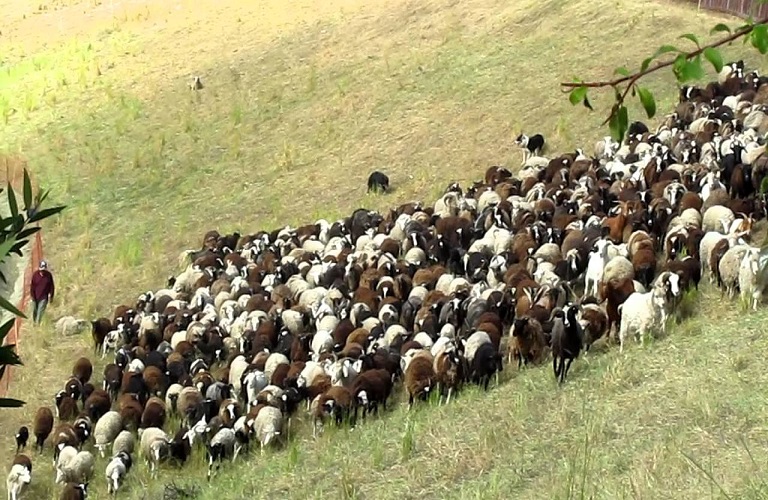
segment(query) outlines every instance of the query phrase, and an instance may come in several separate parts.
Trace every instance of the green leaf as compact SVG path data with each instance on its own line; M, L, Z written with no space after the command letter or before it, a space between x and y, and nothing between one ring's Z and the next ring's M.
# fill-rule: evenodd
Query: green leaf
M583 86L575 88L570 92L569 99L570 102L573 106L582 102L586 96L587 88Z
M618 142L622 142L628 126L628 112L626 107L622 105L617 107L615 104L609 122L609 128L611 132L612 138Z
M587 96L585 95L583 102L584 106L590 110L590 111L594 111L594 109L589 101Z
M679 54L673 65L673 70L677 79L680 83L684 83L693 80L701 79L705 76L705 72L701 64L701 60L700 56L697 56L691 60L686 59L686 54Z
M32 205L33 200L32 193L32 189L31 180L28 173L27 169L25 167L24 172L23 188L24 206L25 210L29 209Z
M641 67L641 73L647 70L651 62L658 57L666 53L673 52L681 52L677 47L670 45L663 45L658 48L656 52L651 56L643 61Z
M622 66L623 67L619 67L614 70L614 75L618 74L627 77L629 77L631 74L629 70L626 67Z
M723 65L723 60L720 51L711 47L707 47L703 52L704 57L710 62L717 73L721 72Z
M25 314L16 308L16 306L12 304L4 297L0 294L0 308L1 308L17 316L25 319L27 318Z
M700 44L698 38L693 34L691 33L688 33L681 35L680 38L684 38L689 40L696 44L697 48L700 48Z
M645 109L648 118L654 118L656 111L656 105L654 97L652 93L648 89L637 86L637 92L644 109Z
M753 30L750 35L751 42L754 47L762 54L768 53L768 25L764 24L759 24L754 26Z
M7 321L4 324L0 325L0 344L2 344L3 339L6 337L13 327L16 321L16 318L12 318Z
M710 35L714 34L718 32L726 32L730 34L732 32L731 31L730 27L725 24L721 23L720 23L716 25L715 25L710 32Z
M24 406L26 403L20 400L11 398L0 398L0 408L18 408Z
M10 344L5 346L0 347L0 364L5 365L21 365L23 364L17 353L15 351L15 344Z
M0 244L0 262L4 261L10 252L13 246L16 242L16 238L14 236L10 236L1 243Z
M66 208L66 206L60 206L56 207L53 207L41 210L37 212L31 217L28 219L28 223L40 221L57 214Z
M8 182L7 194L9 206L10 207L11 215L14 219L19 213L16 198L14 191Z

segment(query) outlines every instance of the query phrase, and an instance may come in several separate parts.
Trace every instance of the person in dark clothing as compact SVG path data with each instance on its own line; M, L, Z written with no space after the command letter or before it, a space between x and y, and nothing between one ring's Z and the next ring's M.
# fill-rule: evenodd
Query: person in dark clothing
M42 260L39 265L39 269L32 275L30 290L30 295L34 305L33 312L33 323L39 324L49 301L53 300L55 291L54 280L52 274L47 270L48 266L46 261Z

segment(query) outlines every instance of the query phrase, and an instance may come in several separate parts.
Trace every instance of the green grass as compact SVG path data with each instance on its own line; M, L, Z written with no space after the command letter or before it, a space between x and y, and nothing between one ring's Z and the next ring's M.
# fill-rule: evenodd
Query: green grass
M89 318L110 314L115 305L132 302L142 290L161 287L183 249L198 246L206 229L246 232L340 216L360 206L381 209L414 199L431 203L449 182L477 180L491 164L517 165L521 159L511 140L520 131L544 133L553 152L591 145L608 131L599 126L605 115L571 107L558 84L575 76L601 80L621 65L635 66L658 46L687 31L704 35L722 17L697 13L686 4L639 1L430 0L425 2L336 0L324 2L263 2L185 3L182 9L140 2L110 10L90 2L53 2L57 18L15 10L0 67L0 154L25 156L37 180L52 190L52 203L66 203L70 208L44 231L45 251L60 288L43 327L25 327L20 347L26 366L16 372L10 396L27 399L28 407L0 414L3 430L28 422L39 404L49 404L77 356L90 353L89 339L55 339L52 322L66 313ZM768 496L764 478L766 404L758 390L767 377L761 367L768 345L760 332L767 313L744 314L709 289L685 303L694 316L674 329L670 337L626 353L591 354L574 365L567 385L558 389L549 368L505 372L503 384L486 394L472 388L447 407L421 407L409 418L401 405L385 417L352 430L331 430L315 443L304 422L285 449L223 472L208 486L200 452L180 474L169 469L150 482L141 463L131 475L124 498L159 498L162 486L171 481L200 488L199 498L288 497L405 498L684 498L722 495L718 484L734 499ZM35 456L34 484L25 498L56 498L48 451L44 458ZM663 112L676 101L672 76L667 72L648 79ZM387 171L395 193L366 196L365 179L372 169ZM12 431L0 436L0 463L11 463ZM105 498L102 459L90 489L95 498ZM202 74L205 90L194 94L186 86L191 74ZM593 105L606 112L611 95L592 95ZM760 60L736 46L725 51L754 63ZM72 31L41 28L56 18Z

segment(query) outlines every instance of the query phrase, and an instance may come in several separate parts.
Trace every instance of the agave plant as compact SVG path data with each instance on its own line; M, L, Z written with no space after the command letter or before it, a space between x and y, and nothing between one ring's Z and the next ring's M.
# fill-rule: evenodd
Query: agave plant
M20 211L16 195L9 182L6 189L8 206L10 211L10 216L0 216L0 264L4 263L12 253L21 257L30 237L40 230L39 222L49 218L61 212L66 206L57 206L43 209L43 204L49 194L48 190L39 190L34 196L30 176L24 168L23 191L23 207ZM12 329L17 317L26 318L25 314L16 308L7 298L0 295L0 309L10 312L14 316L5 321L0 327L0 380L4 376L8 366L24 364L15 351L15 344L5 344L6 338ZM23 406L24 402L16 399L8 398L0 398L0 408L17 407ZM7 278L0 269L0 279L3 283L7 283Z

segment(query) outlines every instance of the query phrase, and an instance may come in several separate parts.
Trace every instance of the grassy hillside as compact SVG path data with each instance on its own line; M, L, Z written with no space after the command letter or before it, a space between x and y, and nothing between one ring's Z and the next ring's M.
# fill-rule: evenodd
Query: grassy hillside
M13 429L30 419L39 404L49 404L77 356L90 353L89 339L55 339L51 320L67 313L89 318L110 314L116 304L133 301L140 291L161 287L183 248L197 247L206 229L249 231L339 216L361 206L379 209L417 198L430 203L449 182L476 180L490 164L518 165L520 156L510 143L520 130L544 133L553 152L592 144L607 131L598 126L604 116L571 107L557 85L575 76L602 78L622 64L635 66L661 43L674 43L683 31L705 35L721 17L697 13L686 4L615 0L534 1L468 0L387 1L331 0L327 2L233 1L36 2L34 9L20 0L0 0L0 12L10 14L0 42L0 152L10 161L25 157L37 179L52 190L53 201L71 207L44 234L46 255L58 279L59 293L42 328L25 327L20 348L27 367L17 370L10 395L28 400L27 408L0 413L0 464L10 463ZM549 367L521 372L507 368L503 385L486 394L468 390L450 407L422 408L409 418L401 407L381 420L313 442L304 428L286 450L256 458L206 485L202 463L149 480L140 464L131 476L125 498L158 498L165 482L199 486L201 498L285 497L436 498L684 498L721 494L718 483L734 498L768 496L764 482L766 405L758 389L768 377L762 367L768 344L760 332L766 313L744 315L708 289L696 304L696 317L653 346L595 355L575 363L568 386L558 390ZM26 498L57 498L49 457L35 456L34 484ZM382 197L365 196L365 178L373 168L388 172L396 192ZM676 97L670 73L649 79L662 111L670 108ZM102 460L91 488L97 499L105 497ZM185 86L194 73L202 76L206 89L194 94ZM593 105L605 111L611 95L593 98Z

